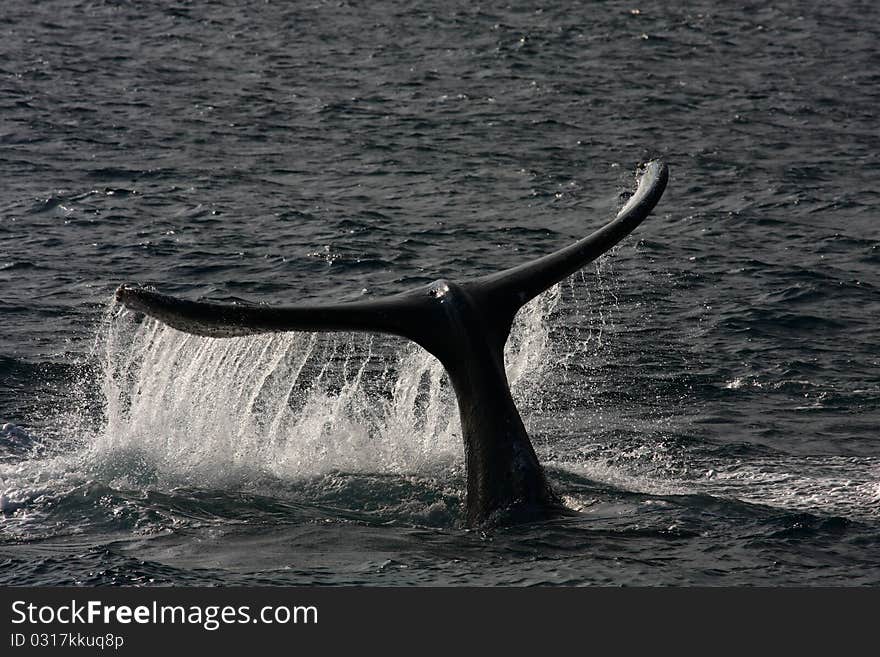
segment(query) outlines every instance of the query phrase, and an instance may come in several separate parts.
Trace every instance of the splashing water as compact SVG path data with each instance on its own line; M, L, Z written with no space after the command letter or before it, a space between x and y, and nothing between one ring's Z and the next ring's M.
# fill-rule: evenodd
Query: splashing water
M110 304L96 340L99 361L89 382L92 389L73 394L81 399L79 414L60 414L31 456L0 463L0 512L31 509L41 499L61 499L97 484L120 490L224 489L265 493L318 501L349 485L358 487L374 476L404 477L410 487L398 510L416 500L410 517L417 518L444 496L460 498L464 477L463 452L456 399L440 362L414 344L393 337L352 334L283 333L231 339L209 339L188 335ZM554 469L622 489L660 495L700 492L790 508L838 509L854 517L876 515L876 459L839 463L829 459L785 461L791 476L766 476L767 458L722 469L710 478L691 474L719 468L666 443L667 427L632 425L633 419L609 417L609 410L593 406L591 384L581 370L606 356L618 307L612 265L606 257L597 263L593 277L581 274L543 294L518 313L504 353L510 388L545 463ZM334 500L359 509L364 498L347 491ZM387 479L374 482L375 498L386 504ZM598 444L587 427L599 427L605 434ZM576 405L567 393L576 388ZM570 507L584 506L572 497Z
M282 333L230 339L210 339L187 335L149 319L137 322L133 313L118 310L109 315L102 335L105 409L105 423L88 448L91 456L111 470L162 481L168 485L237 486L265 477L287 480L318 476L333 471L388 474L427 473L462 469L462 450L457 404L441 363L421 348L391 337L350 334ZM539 391L551 348L546 320L560 300L558 285L519 312L504 353L509 379L516 401L524 401Z

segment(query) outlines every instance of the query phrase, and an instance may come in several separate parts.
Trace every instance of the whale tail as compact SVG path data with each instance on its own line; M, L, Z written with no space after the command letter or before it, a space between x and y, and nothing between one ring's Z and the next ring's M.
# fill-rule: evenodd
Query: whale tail
M362 331L394 334L416 342L437 357L446 369L456 393L461 417L467 468L467 522L473 526L523 512L529 516L558 508L558 501L547 483L510 392L503 361L503 349L517 311L530 300L612 248L648 216L662 195L668 180L668 168L660 161L647 163L640 172L637 189L612 221L576 243L540 258L506 270L459 283L442 280L406 292L373 300L334 304L275 306L188 301L127 284L117 288L116 299L131 309L153 317L181 331L206 337L231 337L282 331Z

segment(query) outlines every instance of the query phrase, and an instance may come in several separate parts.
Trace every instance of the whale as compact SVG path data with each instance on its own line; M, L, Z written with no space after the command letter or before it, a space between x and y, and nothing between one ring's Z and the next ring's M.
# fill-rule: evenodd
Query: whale
M664 193L668 180L668 166L656 159L638 168L635 189L616 216L595 232L559 250L508 269L467 280L440 279L414 289L375 299L323 304L267 305L194 301L166 295L128 282L118 287L114 298L127 308L146 315L186 333L213 338L226 338L264 333L295 331L318 332L354 331L392 334L415 342L438 359L445 368L458 401L466 469L465 522L470 527L490 526L546 517L566 512L558 495L551 488L511 394L504 363L504 349L517 311L531 300L611 249L647 218Z

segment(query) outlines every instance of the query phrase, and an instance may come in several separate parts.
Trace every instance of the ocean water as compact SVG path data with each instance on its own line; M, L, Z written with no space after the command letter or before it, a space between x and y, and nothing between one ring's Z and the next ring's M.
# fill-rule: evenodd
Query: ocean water
M472 585L880 585L880 221L880 130L880 9L868 2L689 3L623 2L466 3L10 1L0 19L0 584L204 585L243 584ZM131 281L190 298L280 303L349 299L397 292L442 276L462 281L546 254L603 225L631 192L637 165L658 156L670 164L670 186L653 215L625 243L521 310L505 357L514 393L551 482L575 515L484 532L463 527L463 453L454 400L439 364L413 345L383 336L284 334L216 341L187 336L114 305L113 289Z

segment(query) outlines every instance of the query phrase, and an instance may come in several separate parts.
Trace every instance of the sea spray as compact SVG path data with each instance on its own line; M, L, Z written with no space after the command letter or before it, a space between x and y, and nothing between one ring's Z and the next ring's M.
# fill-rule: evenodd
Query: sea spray
M422 473L451 468L460 469L463 453L455 396L439 361L415 345L393 337L347 333L323 334L289 332L230 339L209 339L185 334L125 310L110 313L102 334L104 421L89 447L90 456L117 471L132 468L136 477L157 478L171 485L236 486L263 476L286 479L318 476L333 471L372 473ZM560 292L558 285L524 308L517 316L504 354L513 395L525 408L540 391L552 349L546 320L559 304Z

